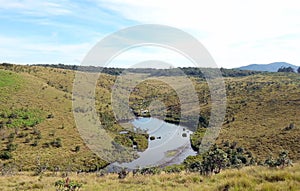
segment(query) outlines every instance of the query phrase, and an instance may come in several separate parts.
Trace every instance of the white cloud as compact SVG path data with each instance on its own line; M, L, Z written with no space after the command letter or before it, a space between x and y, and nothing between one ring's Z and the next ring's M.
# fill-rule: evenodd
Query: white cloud
M98 0L100 6L104 6L117 12L127 18L143 23L152 23L170 25L184 30L195 36L208 48L218 65L228 67L232 67L254 63L267 63L275 61L287 61L300 66L300 58L298 57L300 45L299 43L300 37L296 36L290 39L280 40L274 40L293 33L300 33L300 8L298 1L291 0L281 1L258 1L260 0L246 1L233 0L221 1L214 0L208 1L193 1L189 0L183 1L175 1L167 0L163 1L153 0L149 1L145 0L136 1L132 0Z
M65 0L0 0L0 11L7 11L0 15L3 20L15 21L20 21L31 24L49 27L50 35L45 33L34 37L29 33L13 38L8 38L9 32L2 31L0 38L0 48L3 56L13 62L17 59L15 55L20 55L17 60L25 59L37 62L44 60L44 62L71 62L71 60L81 60L84 55L103 35L102 27L108 33L115 32L111 30L124 28L134 23L151 23L168 25L182 29L196 37L209 51L219 66L228 67L235 67L255 63L269 63L275 61L286 61L300 66L299 50L300 46L300 6L297 0L282 0L264 1L254 0L250 1L230 0L223 1L219 0L194 0L177 1L165 0L161 1L155 0L90 0L85 2ZM177 53L168 53L159 49L150 51L144 50L132 52L123 57L124 62L133 62L138 58L152 59L150 55L166 55L175 58ZM72 38L62 40L59 31L72 34ZM13 44L22 44L17 47ZM133 21L128 23L126 19ZM81 42L86 39L86 43ZM41 54L44 56L36 56Z
M20 64L45 63L60 63L62 62L68 64L79 64L89 49L90 50L94 44L94 42L79 43L67 44L53 43L44 41L39 43L36 39L20 38L14 38L10 37L0 36L0 51L2 55L1 60L4 62L8 62Z
M65 5L66 4L62 4L61 1L57 1L53 0L49 1L31 0L22 0L24 1L16 0L0 0L0 9L14 10L19 11L24 14L34 16L38 16L57 15L61 15L70 14L71 12L72 11L65 7L68 7L63 5Z

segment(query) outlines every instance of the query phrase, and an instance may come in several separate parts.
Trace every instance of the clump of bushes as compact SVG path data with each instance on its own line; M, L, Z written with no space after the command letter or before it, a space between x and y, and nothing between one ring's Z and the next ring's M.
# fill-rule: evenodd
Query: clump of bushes
M162 171L163 170L159 167L147 167L143 168L135 169L133 171L133 176L135 176L139 174L144 175L153 175L160 174Z
M235 142L232 143L226 142L220 147L215 145L207 152L201 155L193 156L188 157L184 162L186 170L192 172L199 172L203 175L209 175L215 173L215 174L220 173L222 169L229 168L240 168L243 166L247 166L255 163L255 160L250 151L246 151L243 147L237 147L237 143Z
M83 184L73 180L70 180L67 176L66 180L59 180L55 182L55 186L57 189L57 191L71 191L80 190L81 187L82 189Z
M164 168L164 172L169 173L179 173L185 169L185 166L183 165L170 165L172 166L168 166Z
M282 151L276 159L273 159L273 157L270 157L265 160L264 165L266 165L270 167L279 167L283 168L284 167L289 166L293 163L292 162L288 156L288 152L286 151Z

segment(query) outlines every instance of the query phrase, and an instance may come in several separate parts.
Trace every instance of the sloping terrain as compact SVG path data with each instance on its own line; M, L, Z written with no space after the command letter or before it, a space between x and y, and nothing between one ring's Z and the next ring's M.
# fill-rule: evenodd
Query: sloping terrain
M0 145L2 154L10 153L9 157L3 157L0 163L2 165L16 165L16 168L24 170L35 170L38 166L51 169L56 168L62 170L75 169L94 170L98 166L102 166L106 163L98 158L85 146L78 133L74 122L71 101L71 94L60 90L47 84L46 80L32 75L28 72L19 72L17 73L0 69L0 82L1 94L0 122L2 122L1 133L1 140ZM38 119L30 124L30 120L35 120L36 117Z
M0 121L2 125L0 129L1 141L0 146L3 157L0 161L2 165L14 164L19 168L26 170L33 170L40 166L46 166L50 169L58 168L68 170L68 169L92 171L107 164L94 155L84 144L76 128L72 112L72 89L75 72L71 70L33 66L1 65L0 70L0 84L1 96ZM227 141L236 141L238 145L252 152L259 160L263 160L270 155L276 155L283 150L289 151L289 157L295 161L300 160L300 96L300 74L271 73L269 74L259 74L242 77L229 77L225 78L227 94L227 112L222 130L217 141L218 145ZM167 105L168 121L177 123L180 106L175 92L165 83L160 82L160 78L166 82L180 80L179 76L161 76L161 77L146 81L138 86L130 97L130 107L138 114L141 109L146 109L151 105L153 110L158 106L150 104L154 94L162 97L158 100ZM112 136L115 136L115 141L129 147L135 142L139 144L141 149L147 148L147 137L134 134L130 136L121 135L117 132L124 130L114 119L114 115L111 108L110 93L117 77L105 73L98 82L96 90L96 107L100 118L103 124L111 128ZM202 120L198 128L202 130L209 120L210 104L209 90L204 80L194 76L190 78L193 82L199 95L200 109ZM197 111L197 105L190 108L186 115L191 115ZM6 157L7 151L11 155ZM197 136L193 139L202 139ZM14 127L10 126L15 123Z

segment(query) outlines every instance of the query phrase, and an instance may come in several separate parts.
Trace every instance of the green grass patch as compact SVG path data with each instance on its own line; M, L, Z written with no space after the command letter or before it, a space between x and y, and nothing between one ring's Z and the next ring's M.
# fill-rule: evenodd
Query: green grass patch
M19 81L19 77L15 74L13 72L3 71L5 70L0 70L0 88L5 87L12 86L17 85L15 84Z
M44 120L43 114L40 110L34 109L17 109L13 110L6 110L0 111L0 127L3 126L10 128L11 128L32 127L40 123Z
M0 101L7 101L7 100L11 95L13 93L18 90L21 86L22 81L20 77L21 76L19 76L13 72L9 71L1 70L0 68Z

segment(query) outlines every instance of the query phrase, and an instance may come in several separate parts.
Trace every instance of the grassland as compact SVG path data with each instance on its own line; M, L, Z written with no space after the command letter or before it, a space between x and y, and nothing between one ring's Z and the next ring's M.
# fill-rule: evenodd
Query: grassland
M7 159L0 159L0 167L3 171L7 166L14 171L5 174L17 174L17 176L0 176L0 190L35 190L54 190L54 182L60 177L44 175L42 178L30 176L36 171L41 169L65 171L74 171L79 170L94 171L108 164L92 153L82 140L76 128L73 115L72 104L72 89L75 72L71 70L33 66L8 65L10 66L0 66L0 152L10 151L12 157ZM271 155L276 156L283 150L287 150L291 159L297 163L300 159L300 74L272 73L268 74L257 74L241 77L224 77L227 94L227 110L223 126L216 144L222 145L225 141L237 142L239 146L251 151L257 160L264 160ZM203 177L196 174L166 174L143 177L129 177L123 180L118 180L116 175L109 175L105 177L98 177L94 174L74 175L69 176L84 183L84 190L209 190L224 190L227 184L231 190L299 190L299 163L294 166L283 169L271 169L263 167L248 167L238 170L230 169L211 177ZM134 89L130 96L129 103L136 115L140 115L141 109L148 109L156 116L166 116L165 120L176 123L179 119L179 115L188 116L199 114L199 108L195 105L191 105L188 111L181 113L179 100L176 94L168 84L174 82L178 91L185 91L185 87L178 82L185 80L178 76L159 76L143 82ZM118 77L104 73L97 82L96 93L96 109L102 122L111 133L115 141L129 147L135 142L139 143L141 151L147 147L147 137L134 134L120 136L118 132L125 129L115 121L111 100L111 93ZM201 119L198 131L193 138L192 145L197 146L201 141L201 137L209 120L211 105L210 94L207 84L203 78L189 77L192 82L199 97Z
M59 82L57 87L53 87L47 84L48 81L42 77L52 75L51 73L46 75L38 74L41 78L35 76L30 74L35 69L25 67L21 67L29 71L20 71L16 72L0 70L1 74L0 78L2 82L10 82L0 88L5 88L5 91L1 91L1 114L10 112L14 112L19 117L11 120L13 124L9 124L1 129L1 136L0 145L1 151L6 151L7 146L11 143L17 147L11 153L13 158L6 160L1 160L0 165L13 164L17 170L33 170L37 168L37 164L42 166L46 166L51 169L58 168L62 170L73 169L91 169L107 164L100 159L87 148L81 139L74 122L71 101L71 93L61 90ZM20 113L25 110L29 110L24 115L30 116L26 121ZM54 143L59 139L62 145L57 147ZM35 118L39 123L30 124ZM19 126L10 127L15 123L19 123ZM61 79L53 74L53 77L57 80ZM0 121L4 122L8 119L0 118ZM76 146L80 147L79 151L75 151ZM40 70L46 72L48 71L42 68ZM59 70L55 73L61 74ZM68 75L65 79L69 79ZM71 77L70 82L73 82Z
M222 130L216 143L220 144L227 141L236 142L243 147L253 152L259 160L263 160L270 155L276 155L283 150L288 150L291 158L294 160L300 160L300 122L299 118L300 110L300 74L275 73L268 74L260 74L244 77L230 77L224 78L226 86L227 100L227 110ZM171 122L178 122L180 114L188 119L192 116L198 113L198 104L190 105L188 111L184 113L180 110L181 104L176 94L168 84L176 83L175 87L180 91L184 92L185 87L180 85L180 82L184 80L182 77L159 77L154 80L148 80L138 85L132 94L130 103L132 108L139 115L140 108L147 109L157 111L161 111L161 105L165 105L165 111L166 119ZM209 119L211 105L210 94L207 83L200 79L193 77L189 79L192 80L199 97L201 121L199 121L199 127L198 131L193 138L195 143L200 140ZM295 127L291 130L285 130L291 123ZM153 101L157 101L162 104L152 105ZM187 127L190 124L186 123Z
M94 191L105 191L112 190L117 191L134 190L147 191L158 190L156 191L168 190L207 191L205 190L222 191L227 190L232 191L236 190L251 191L255 190L260 191L283 191L287 190L294 191L298 191L300 187L300 164L294 164L294 166L281 169L253 166L240 169L232 169L224 170L219 174L208 177L206 176L201 176L196 173L188 173L184 172L172 174L163 173L159 175L151 175L147 176L139 175L133 177L131 173L126 179L119 180L116 174L112 174L103 176L99 176L95 173L89 174L80 174L70 173L69 179L83 184L82 189L79 190ZM62 178L60 174L45 173L43 176L33 176L29 171L12 176L0 176L0 189L4 191L23 190L46 190L48 191L55 190L55 182L58 180L64 180L67 178Z

